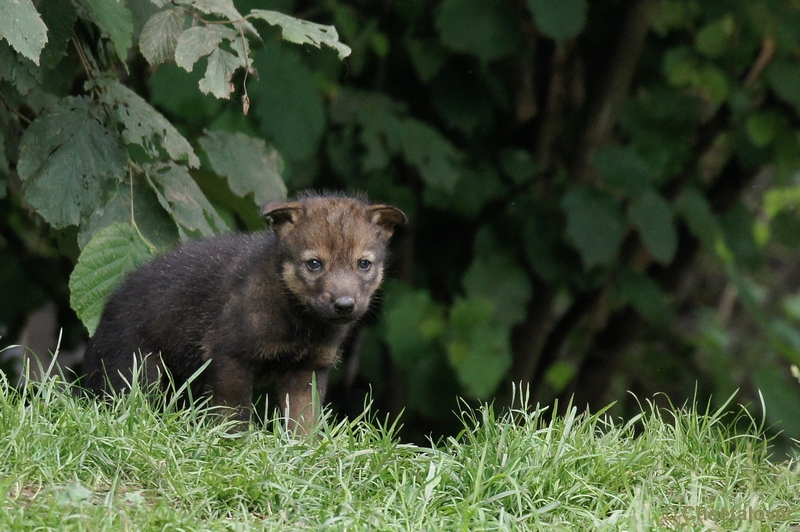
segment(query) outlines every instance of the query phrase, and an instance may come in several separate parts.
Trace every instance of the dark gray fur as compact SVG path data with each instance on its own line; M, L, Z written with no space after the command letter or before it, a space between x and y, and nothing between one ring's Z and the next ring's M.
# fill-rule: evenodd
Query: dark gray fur
M363 315L382 278L388 240L395 225L405 222L404 214L392 206L371 206L357 197L305 195L294 201L266 204L264 214L273 218L273 229L253 234L233 234L192 242L154 260L132 273L109 299L85 354L86 388L100 395L128 390L134 357L142 364L145 385L165 387L164 365L179 386L211 358L210 365L192 385L194 395L211 394L213 404L232 407L243 424L249 419L253 388L268 378L276 378L282 408L289 411L294 427L307 432L316 420L316 412L308 413L311 401L311 374L315 373L320 401L324 396L329 368L336 362L342 344L354 323ZM322 273L307 267L309 249L325 261ZM362 270L359 260L365 252L375 261L374 269ZM340 309L343 300L348 308Z

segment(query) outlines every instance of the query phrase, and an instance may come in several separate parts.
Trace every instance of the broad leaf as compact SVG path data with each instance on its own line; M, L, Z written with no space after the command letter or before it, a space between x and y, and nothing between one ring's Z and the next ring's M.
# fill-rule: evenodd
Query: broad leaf
M100 230L118 223L131 224L132 217L142 235L149 244L160 250L164 250L172 247L179 242L178 229L174 222L161 205L155 192L141 179L135 179L132 191L129 182L120 184L115 194L109 202L92 214L88 221L81 225L78 237L78 243L81 248L85 247L89 242ZM131 205L131 191L133 195L133 205Z
M619 205L611 197L592 188L585 187L571 189L565 196L561 203L567 217L567 233L573 242L581 257L586 268L598 265L610 266L616 261L618 250L625 236L626 224Z
M437 40L433 39L421 40L413 39L408 42L407 47L410 57L418 76L422 82L426 84L430 83L445 63L448 57L448 53L441 44Z
M257 205L262 205L268 201L286 198L287 189L281 177L283 170L283 161L275 149L267 145L264 140L248 136L241 133L229 133L221 131L206 131L199 141L214 172L226 178L231 191L242 198L251 193Z
M507 56L515 51L521 43L521 36L519 30L519 23L515 16L512 4L501 0L445 0L441 5L435 23L443 44L452 50L474 55L484 63Z
M496 254L481 254L476 257L464 275L463 282L468 299L482 298L494 301L496 310L495 319L500 323L509 327L521 321L525 317L526 307L532 293L529 277L510 257Z
M70 304L92 336L99 322L105 302L113 291L123 280L126 273L143 263L152 256L139 236L134 225L123 223L118 223L100 230L84 248L70 278L69 284L70 292Z
M127 8L125 0L79 0L88 8L93 20L110 39L119 58L124 63L127 59L127 54L132 44L133 28L133 20L131 11Z
M339 59L343 59L351 54L351 49L339 41L338 34L335 27L318 24L293 17L274 11L255 9L251 11L250 16L261 19L272 25L281 26L283 39L296 44L310 44L318 48L324 45L331 47L338 53Z
M433 301L428 290L413 290L397 281L386 285L387 294L385 339L389 346L392 358L401 369L410 370L428 356L436 341L443 333L445 329L444 311L442 306Z
M623 303L631 305L646 321L656 324L663 323L669 312L667 296L653 279L641 273L634 272L629 269L623 269L615 281L615 288Z
M249 88L249 93L253 103L253 110L260 120L261 130L264 135L272 139L279 151L289 159L302 159L310 156L317 150L326 125L325 109L321 97L316 88L316 82L313 74L307 66L301 61L296 49L289 49L278 44L272 44L254 53L254 66L261 73L259 82L251 81Z
M796 111L800 109L800 66L797 62L785 60L777 60L772 62L766 71L768 81L771 87L780 98L793 106Z
M103 127L102 107L86 97L77 98L67 97L39 116L24 133L20 146L20 155L17 170L23 182L23 192L26 199L53 227L62 228L80 223L106 202L111 193L127 174L128 157L116 134Z
M179 37L183 31L186 16L183 10L179 8L168 8L152 15L148 20L142 30L139 40L139 47L142 54L149 63L154 66L168 61L174 58L175 52Z
M31 0L0 0L0 39L5 38L16 51L39 65L40 55L48 40L47 34L48 30Z
M41 84L42 80L42 69L38 68L32 61L15 52L6 41L0 40L0 80L6 80L10 81L19 93L24 96L28 94L33 89Z
M103 78L95 83L101 90L100 100L107 105L113 115L123 127L122 138L126 144L138 144L152 159L159 159L165 151L174 160L178 162L187 161L190 166L197 167L200 163L191 146L188 142L163 115L137 94L114 79Z
M180 34L174 51L175 61L177 65L190 72L193 70L194 65L200 58L210 54L219 49L219 46L224 39L231 41L240 36L232 29L221 25L211 25L209 26L198 26L188 29Z
M246 66L244 57L232 54L226 51L217 48L209 55L206 73L199 83L199 87L202 92L206 94L211 94L218 98L227 99L235 89L231 81L234 73L238 68Z
M67 52L67 46L74 33L74 26L78 16L75 7L72 2L47 1L38 3L38 7L48 31L47 44L42 51L41 60L41 66L45 69L51 69L57 66Z
M687 187L681 194L675 204L676 210L686 222L692 234L699 239L708 252L714 250L715 245L720 233L719 223L704 195L699 191L692 187Z
M695 49L699 52L708 57L717 57L723 54L730 46L736 34L738 28L735 18L731 13L728 13L718 20L702 27L697 33L695 39Z
M202 192L187 170L181 166L166 164L157 164L145 169L149 184L156 193L162 206L170 215L178 226L181 240L186 241L194 238L212 236L219 233L229 231L228 227Z
M662 265L668 265L672 260L677 250L678 240L677 231L674 224L671 205L659 194L654 189L649 189L631 203L628 212L629 219L637 229L642 240L654 259Z
M588 7L588 0L528 0L528 6L540 31L560 44L578 35L583 29L586 23Z
M495 166L483 163L480 168L459 168L454 175L456 181L452 191L432 186L426 187L423 197L425 203L429 205L456 213L468 219L472 219L478 217L483 209L492 201L503 197L510 191L500 176Z
M649 189L652 181L656 178L656 174L646 160L639 155L629 146L623 146L615 144L598 152L594 160L595 166L600 173L604 177L605 183L613 187L620 189L629 195L639 194Z
M236 26L256 37L260 37L251 23L245 20L241 13L236 9L232 0L178 0L179 4L187 5L202 12L207 14L216 15L226 18Z
M523 229L524 249L528 262L536 273L551 284L557 284L580 274L581 266L580 258L565 242L563 236L563 217L560 212L551 210L554 206L535 204L530 210Z
M406 118L399 123L398 135L402 144L403 155L407 162L418 169L423 180L428 186L446 191L452 191L460 176L460 172L455 165L459 155L455 147L436 129L427 123L411 118Z
M455 371L468 396L484 399L488 397L494 392L511 365L511 360L509 336L510 332L509 328L496 323L492 318L496 310L496 305L489 299L478 298L457 301L451 308L450 321L450 336L447 348L448 360Z
M530 181L536 176L539 171L538 165L533 159L532 154L527 150L515 148L504 148L498 155L499 163L505 175L512 179L515 184L522 184Z

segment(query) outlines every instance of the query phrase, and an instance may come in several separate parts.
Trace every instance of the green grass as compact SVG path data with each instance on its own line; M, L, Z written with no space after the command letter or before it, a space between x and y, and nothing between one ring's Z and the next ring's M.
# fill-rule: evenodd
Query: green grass
M202 410L155 409L138 390L107 407L71 396L55 378L21 395L0 375L0 530L357 530L794 530L800 520L800 466L795 462L771 463L768 446L754 421L748 434L734 434L721 414L690 407L659 411L648 403L636 419L620 424L603 415L580 415L572 408L566 416L546 421L546 412L517 401L519 408L497 416L489 407L462 412L463 433L432 448L399 443L390 424L364 420L328 422L317 441L293 440L277 420L232 438Z

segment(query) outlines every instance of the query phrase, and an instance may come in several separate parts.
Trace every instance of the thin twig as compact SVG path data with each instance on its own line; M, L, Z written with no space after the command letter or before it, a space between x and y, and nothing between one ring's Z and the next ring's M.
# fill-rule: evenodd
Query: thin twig
M27 124L29 125L33 122L31 120L22 114L10 104L2 92L0 92L0 98L9 110L16 115Z
M130 197L130 208L131 224L135 229L139 237L148 249L150 253L157 253L157 247L150 242L143 234L135 221L134 208L134 200L133 181L134 177L133 172L135 165L135 163L129 161L129 175Z

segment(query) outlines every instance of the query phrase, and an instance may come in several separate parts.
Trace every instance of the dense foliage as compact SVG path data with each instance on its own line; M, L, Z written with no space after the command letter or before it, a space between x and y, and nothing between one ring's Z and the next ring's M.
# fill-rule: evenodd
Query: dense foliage
M234 229L259 229L258 203L304 187L355 189L404 208L413 224L395 240L395 267L375 319L352 340L333 396L340 406L361 405L361 394L371 385L382 411L406 410L405 425L417 431L446 431L457 395L486 400L515 380L529 384L538 401L575 395L576 404L599 407L631 390L647 395L660 390L677 399L698 393L726 397L739 387L742 401L758 404L761 389L770 422L799 437L800 391L788 368L800 362L800 261L798 108L800 104L800 6L796 2L667 0L521 0L365 1L95 0L0 0L0 256L0 320L12 340L29 312L47 298L60 304L68 341L78 343L85 333L67 310L67 301L91 332L106 294L128 269L179 241Z

